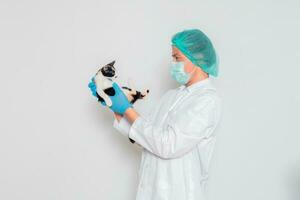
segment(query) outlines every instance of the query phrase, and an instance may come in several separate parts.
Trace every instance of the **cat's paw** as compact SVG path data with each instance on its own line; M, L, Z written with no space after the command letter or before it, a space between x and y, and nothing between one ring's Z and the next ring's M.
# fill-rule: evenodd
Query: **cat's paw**
M108 97L105 101L106 105L109 107L113 106L112 105L112 100Z

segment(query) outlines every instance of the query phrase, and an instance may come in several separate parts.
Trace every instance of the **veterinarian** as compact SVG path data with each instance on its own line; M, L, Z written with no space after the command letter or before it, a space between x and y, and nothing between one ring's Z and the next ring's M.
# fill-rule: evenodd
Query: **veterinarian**
M125 95L116 83L114 87L117 93L115 97L112 101L114 106L110 107L115 115L113 126L123 134L133 140L142 147L142 157L139 172L139 183L136 196L136 200L202 200L207 198L206 187L210 163L216 139L215 129L220 121L221 115L221 99L212 83L210 76L218 77L218 59L214 48L209 38L201 31L197 29L189 29L175 34L172 38L172 54L173 60L170 69L170 76L181 85L177 88L168 90L162 97L155 108L148 117L140 116L130 103ZM89 86L94 94L95 87L91 81Z

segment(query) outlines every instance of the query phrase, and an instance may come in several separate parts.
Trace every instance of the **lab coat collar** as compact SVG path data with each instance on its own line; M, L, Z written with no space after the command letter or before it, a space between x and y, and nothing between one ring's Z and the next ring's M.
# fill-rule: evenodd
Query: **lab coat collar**
M211 78L209 77L205 79L192 84L193 85L187 86L185 84L180 86L179 89L180 90L188 90L186 91L191 92L199 88L206 86L212 86L211 83Z

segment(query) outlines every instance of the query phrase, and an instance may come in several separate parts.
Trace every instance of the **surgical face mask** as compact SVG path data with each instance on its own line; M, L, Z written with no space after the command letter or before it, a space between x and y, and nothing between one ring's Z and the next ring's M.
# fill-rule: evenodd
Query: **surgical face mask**
M191 77L191 76L193 72L189 73L186 73L184 69L184 62L178 62L172 61L171 66L170 73L172 78L178 82L178 83L182 85L187 83Z

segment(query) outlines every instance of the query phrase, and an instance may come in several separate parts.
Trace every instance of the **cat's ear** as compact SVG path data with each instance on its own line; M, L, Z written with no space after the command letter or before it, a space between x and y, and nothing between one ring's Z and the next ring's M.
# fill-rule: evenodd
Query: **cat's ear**
M114 66L115 60L110 63L108 65Z

